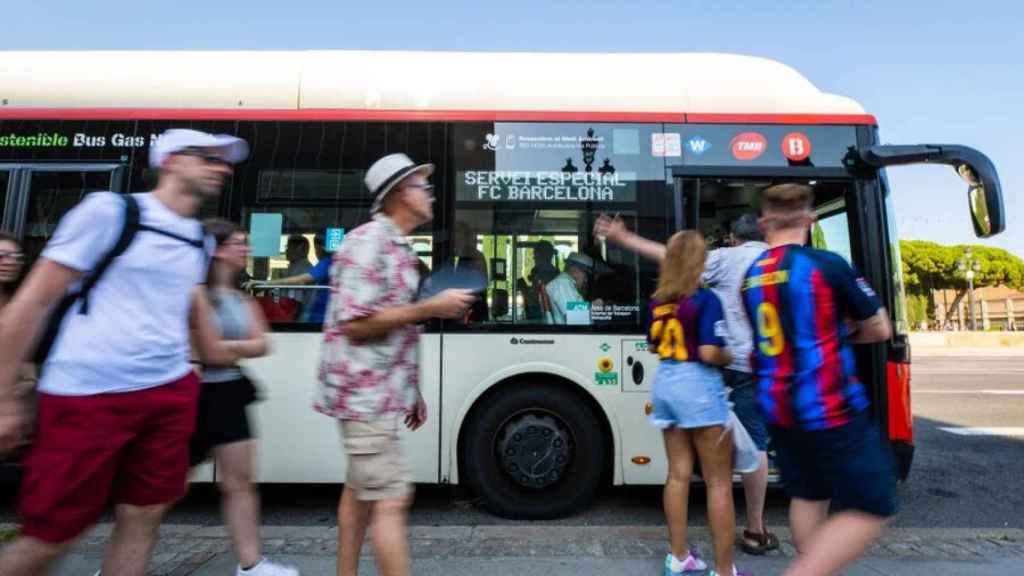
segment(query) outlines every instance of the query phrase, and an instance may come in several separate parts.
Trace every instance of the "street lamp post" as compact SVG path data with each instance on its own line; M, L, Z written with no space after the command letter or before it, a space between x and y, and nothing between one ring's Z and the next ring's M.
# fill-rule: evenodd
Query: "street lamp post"
M968 301L970 316L970 329L973 331L977 330L976 311L973 280L976 272L980 272L980 263L974 257L972 252L969 248L965 250L963 257L958 261L958 269L963 272L968 283Z

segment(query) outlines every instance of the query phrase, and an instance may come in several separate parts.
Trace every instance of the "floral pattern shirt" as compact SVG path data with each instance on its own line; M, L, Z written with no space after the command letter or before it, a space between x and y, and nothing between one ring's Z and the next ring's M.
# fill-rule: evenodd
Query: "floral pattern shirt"
M324 327L324 335L319 372L319 393L314 405L315 410L336 419L366 421L404 415L414 407L419 383L418 343L421 327L417 325L402 326L379 338L359 341L346 335L346 323L386 309L409 304L414 300L419 284L418 260L403 234L387 216L378 213L372 220L349 233L334 256L330 277L331 295Z

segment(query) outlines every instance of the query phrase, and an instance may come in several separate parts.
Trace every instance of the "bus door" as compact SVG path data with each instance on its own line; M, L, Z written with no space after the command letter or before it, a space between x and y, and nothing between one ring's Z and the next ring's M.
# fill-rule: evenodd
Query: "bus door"
M53 234L61 218L88 193L99 191L122 192L126 178L125 165L114 163L90 163L86 164L64 163L2 163L0 167L0 193L4 194L0 203L3 208L2 228L21 239L26 256L26 265L31 266Z

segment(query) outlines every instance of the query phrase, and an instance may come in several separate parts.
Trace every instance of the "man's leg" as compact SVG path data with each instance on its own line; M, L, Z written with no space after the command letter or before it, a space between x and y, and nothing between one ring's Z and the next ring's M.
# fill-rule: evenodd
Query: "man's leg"
M47 573L54 562L70 548L71 542L56 544L52 544L27 536L22 536L0 551L0 573L4 576L34 576Z
M746 531L758 534L765 534L766 530L763 521L763 515L767 489L768 469L767 447L768 441L767 428L756 399L756 383L752 374L734 370L726 369L723 374L731 390L730 397L734 411L756 446L761 451L759 468L753 472L742 475L744 490L746 514Z
M750 532L761 534L765 532L763 517L768 479L768 458L766 452L760 452L760 465L756 471L742 475L744 489L746 513L746 529Z
M100 518L106 505L116 471L119 451L131 435L131 422L119 413L104 396L69 397L40 394L37 412L37 434L34 442L23 462L24 473L19 491L17 507L22 521L21 536L0 552L0 575L12 576L45 574L53 563L70 548L76 539Z
M829 500L815 501L797 498L793 498L790 505L789 516L791 533L794 545L798 552L802 553L806 550L818 528L824 524L827 518L830 504Z
M381 500L374 503L372 517L373 544L379 576L408 576L410 571L408 539L406 521L408 508L411 501L411 496L406 498Z
M161 504L145 506L137 506L119 503L116 507L116 523L102 568L102 573L120 576L143 576L153 548L157 542L160 522L171 505Z
M785 576L813 576L835 573L848 563L857 558L882 531L886 523L884 518L860 512L849 511L836 514L812 534L796 560L785 572Z
M144 574L150 556L159 536L159 525L166 512L185 495L189 464L190 440L195 427L199 380L192 371L181 380L141 391L120 395L125 408L133 410L140 420L138 431L122 451L112 493L115 509L116 523L104 562L103 573L115 576Z
M370 517L371 503L359 501L352 488L346 485L339 504L338 513L338 576L357 576L360 554Z

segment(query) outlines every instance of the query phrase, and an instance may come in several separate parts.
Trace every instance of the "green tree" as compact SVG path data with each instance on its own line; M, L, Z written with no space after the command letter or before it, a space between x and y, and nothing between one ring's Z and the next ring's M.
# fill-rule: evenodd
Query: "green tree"
M914 240L905 240L900 242L903 272L908 296L922 296L927 298L927 313L933 319L935 306L933 290L955 290L956 296L946 313L947 318L951 316L967 292L968 287L965 275L958 267L967 249L971 250L974 261L979 262L980 268L975 274L974 287L1005 285L1017 289L1024 289L1024 260L1002 249L977 245L944 246L933 242Z
M828 249L827 243L824 232L819 222L815 221L812 227L811 238L811 245L815 248L826 250Z

